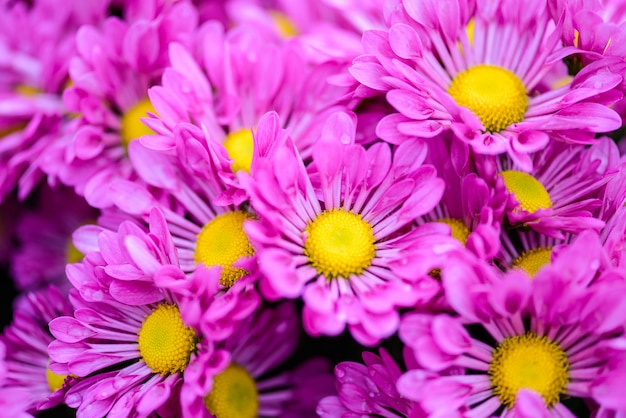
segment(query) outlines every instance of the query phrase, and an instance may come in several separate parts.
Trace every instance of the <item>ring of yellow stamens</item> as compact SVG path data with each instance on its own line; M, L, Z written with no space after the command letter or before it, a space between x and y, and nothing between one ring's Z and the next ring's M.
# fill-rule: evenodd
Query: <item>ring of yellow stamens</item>
M543 185L538 180L528 173L514 170L507 170L500 173L504 181L506 187L509 192L514 195L523 210L533 213L540 209L547 209L552 207L552 202L549 194Z
M140 118L146 118L148 112L156 114L157 112L148 98L142 100L124 113L121 119L121 135L122 143L126 149L131 141L145 135L155 134L155 132L141 121Z
M448 88L448 92L459 106L463 106L471 110L481 121L486 130L490 132L500 132L512 124L522 121L528 107L528 99L526 89L522 81L513 72L497 66L481 64L470 68L456 75Z
M220 281L223 286L231 287L239 279L249 272L245 270L232 265L241 258L253 255L254 251L243 228L244 222L254 218L251 214L241 211L223 213L206 224L198 235L194 257L196 263L202 263L207 266L222 266Z
M524 252L511 263L512 267L520 268L526 272L533 279L542 266L550 264L552 247L541 247L539 248L535 248L528 251Z
M254 379L250 375L244 368L236 364L230 364L223 372L214 377L211 391L204 399L206 408L217 418L256 418L258 413L259 405L258 393Z
M357 275L370 265L375 255L375 238L372 227L369 223L363 220L360 214L356 214L339 209L335 209L322 212L306 226L306 240L304 246L304 253L313 267L321 274L330 280L339 277L348 278L352 275Z
M437 221L443 223L449 226L451 230L451 236L459 241L464 245L465 245L469 236L470 232L469 228L465 224L465 223L459 220L452 218L442 218Z
M223 143L229 157L233 161L231 165L233 172L241 171L250 172L253 155L254 143L251 129L247 128L244 128L239 130L229 133Z
M280 12L274 10L270 10L269 13L270 16L274 22L279 33L283 38L290 38L295 36L299 33L294 23L284 14Z
M138 333L138 346L141 357L148 367L156 374L166 375L184 371L189 361L191 353L195 350L195 334L192 328L185 326L177 306L170 304L164 303L157 306L145 319Z
M61 375L54 372L50 369L48 364L48 366L46 369L46 378L50 392L54 392L62 388L65 381L67 375Z
M494 349L488 371L494 393L507 408L513 408L519 390L523 388L534 390L542 396L549 409L559 402L561 395L565 394L569 378L569 364L567 355L558 344L542 336L529 332L525 334L507 338Z

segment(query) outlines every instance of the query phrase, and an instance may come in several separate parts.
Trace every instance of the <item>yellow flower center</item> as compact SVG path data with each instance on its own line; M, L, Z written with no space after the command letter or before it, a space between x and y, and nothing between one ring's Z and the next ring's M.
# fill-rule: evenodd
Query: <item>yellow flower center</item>
M145 135L154 134L154 131L144 124L140 119L147 117L148 112L155 114L157 113L149 99L146 98L137 103L135 106L130 109L122 116L121 123L121 137L124 147L127 148L131 141Z
M519 390L523 388L534 390L542 396L548 407L552 407L559 402L560 396L565 393L566 386L569 380L569 364L567 356L558 344L544 337L529 332L525 334L507 338L495 348L488 371L494 393L506 407L512 408L515 402Z
M252 132L248 127L234 132L229 133L223 143L223 145L227 152L229 157L233 160L232 167L233 172L244 171L249 173L252 161L254 144Z
M63 385L67 375L61 375L54 372L48 366L46 369L46 377L48 385L50 392L54 392L60 389Z
M256 418L259 407L258 393L254 379L250 375L244 368L236 364L230 364L225 370L214 378L211 392L204 399L206 408L217 418Z
M522 208L529 213L533 213L540 209L547 209L552 207L552 202L549 194L542 184L530 174L519 171L511 170L507 170L500 173L504 180L505 185L508 191L514 195Z
M77 249L73 243L72 239L70 238L67 243L66 246L66 264L70 264L77 263L83 260L84 256L84 254Z
M282 13L277 11L271 10L269 13L275 24L277 28L280 35L284 38L290 38L296 36L298 33L298 31L294 24L286 15Z
M154 373L165 375L184 371L189 361L191 353L195 350L195 335L193 329L184 325L178 307L171 304L164 303L157 306L145 319L138 334L138 343L140 354L143 360Z
M438 220L438 222L443 223L449 226L451 230L451 234L453 238L457 239L459 241L464 245L466 244L470 232L469 228L465 224L465 223L456 219L450 218L443 218Z
M305 230L307 235L304 247L304 253L318 273L329 279L333 279L339 277L348 278L352 275L359 274L370 265L375 255L375 238L371 225L362 219L360 214L356 214L339 209L334 209L329 211L324 211L315 219L309 223Z
M231 287L239 279L245 275L247 271L232 265L241 258L253 255L254 251L243 228L244 221L255 218L250 214L242 211L237 211L221 214L206 224L198 235L194 257L196 263L202 263L207 266L222 266L222 271L220 281L223 286Z
M546 248L542 247L540 248L535 248L523 253L511 263L513 267L522 268L529 276L534 278L541 267L550 263L552 247L548 247Z
M486 130L490 132L500 132L512 124L520 122L523 118L528 106L528 99L525 87L521 80L512 72L498 66L481 64L470 68L459 74L453 79L448 91L457 104L471 110L481 121Z
M17 93L23 96L30 97L35 96L41 93L42 92L38 88L23 84L20 84L15 87L16 94Z

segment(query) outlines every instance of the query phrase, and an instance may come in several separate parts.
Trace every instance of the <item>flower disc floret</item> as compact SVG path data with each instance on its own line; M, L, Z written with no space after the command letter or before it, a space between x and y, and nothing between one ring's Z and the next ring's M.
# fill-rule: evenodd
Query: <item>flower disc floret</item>
M520 268L533 277L535 276L541 267L550 263L551 259L552 247L543 247L532 249L523 253L510 264L514 267Z
M356 214L339 209L324 211L311 222L307 226L305 231L307 235L304 247L304 252L312 266L321 274L330 279L341 277L348 278L352 275L357 275L370 265L375 255L375 239L372 227L369 223L363 220L360 214Z
M543 185L538 180L528 173L514 170L507 170L500 173L503 179L507 190L515 196L522 209L530 213L533 213L540 209L547 209L552 207L552 202L549 194Z
M67 375L58 374L52 371L48 366L46 369L46 378L50 392L54 392L62 388L65 381Z
M147 316L138 333L138 344L141 357L148 367L156 374L166 375L184 371L189 361L191 353L195 350L195 334L192 328L185 326L177 306L165 303L159 305Z
M239 130L229 133L222 144L226 150L228 155L233 161L232 165L231 165L233 172L244 171L249 173L251 167L254 145L251 128L244 128Z
M234 263L241 258L253 255L254 251L243 228L244 221L254 219L251 214L241 211L235 211L221 214L206 224L198 235L194 258L196 263L202 263L207 266L222 266L222 272L220 281L222 285L230 287L248 272L241 268L233 267Z
M525 334L506 338L494 350L488 371L494 393L506 407L512 408L520 389L532 389L542 396L547 406L551 407L559 402L561 395L565 394L567 384L569 380L569 363L567 355L559 345L543 336L529 332Z
M500 132L512 124L522 121L528 107L528 99L525 86L518 76L506 69L497 66L481 64L470 68L456 75L448 88L448 92L454 99L458 105L463 106L471 110L481 121L486 130L490 132Z
M469 236L470 232L469 228L462 221L452 218L442 218L437 222L443 223L449 226L451 230L451 236L456 239L464 245L465 245Z
M213 379L213 386L210 393L205 398L205 407L217 418L253 418L257 417L259 406L258 392L255 381L246 369L237 364L230 364L225 370Z
M148 112L155 114L157 113L150 100L146 98L137 103L137 104L125 112L121 119L121 136L124 147L127 148L131 141L145 135L155 134L155 132L142 122L140 119L148 117Z

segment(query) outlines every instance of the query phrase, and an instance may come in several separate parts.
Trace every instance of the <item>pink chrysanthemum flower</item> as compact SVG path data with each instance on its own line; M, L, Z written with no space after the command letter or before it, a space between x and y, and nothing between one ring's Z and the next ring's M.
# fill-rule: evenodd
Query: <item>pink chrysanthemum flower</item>
M276 113L269 113L259 124L256 136L257 144L267 143L265 154L255 162L254 177L240 176L251 196L251 203L260 220L246 223L245 228L256 251L263 276L260 280L260 287L266 298L273 299L302 297L305 303L303 313L305 330L312 335L338 335L347 327L360 343L372 345L393 334L398 326L398 307L415 305L423 295L416 281L433 268L431 260L452 248L457 248L461 245L448 235L450 230L442 224L432 223L411 229L411 222L431 210L440 200L444 185L432 166L422 164L426 151L419 143L408 142L399 147L393 155L387 144L377 143L367 150L354 143L354 120L344 113L335 114L324 127L322 136L313 150L313 162L308 173L290 137L282 130ZM401 275L395 270L410 262L414 263L411 271Z
M105 1L95 1L89 2L71 1L64 7L58 7L58 2L47 0L37 0L31 2L2 0L0 4L0 95L0 179L0 201L17 185L20 199L26 198L43 177L38 161L41 154L55 142L60 130L61 116L66 112L60 96L68 77L68 62L75 52L74 35L81 24L100 22L104 17Z
M126 154L126 148L131 141L152 131L139 120L150 112L155 112L148 98L148 89L159 81L164 69L168 64L167 47L172 42L189 43L197 22L196 9L188 2L169 2L149 0L142 0L137 2L130 2L123 7L124 20L114 17L107 18L100 27L85 25L76 33L77 56L72 59L69 70L73 84L64 91L63 100L69 111L77 114L78 118L48 153L45 164L46 173L75 188L78 194L84 195L91 206L106 207L111 204L108 186L114 178L131 178L132 170Z
M7 414L7 416L18 418L33 418L33 415L27 412L29 407L30 397L28 391L23 388L10 386L8 387L3 387L7 377L7 371L5 363L5 358L7 350L3 342L0 340L0 407L2 408L3 414Z
M295 308L291 302L285 302L274 308L261 309L245 321L235 334L215 346L221 357L219 366L207 367L200 361L191 366L182 388L183 417L223 418L228 417L249 418L264 417L313 417L316 403L328 393L332 380L328 364L321 360L311 360L292 370L278 370L296 350L300 329Z
M317 408L317 412L321 418L368 416L376 416L386 418L409 417L415 403L401 395L396 388L396 383L404 371L386 351L387 350L380 348L380 356L369 352L363 352L362 356L364 364L352 362L341 362L335 368L336 384L338 396L330 396L321 400ZM405 361L411 362L412 358L405 356Z
M78 415L95 416L147 416L156 411L162 416L180 416L179 389L185 379L187 368L204 355L211 357L214 342L226 338L235 331L237 323L249 315L258 306L259 298L252 289L240 293L230 292L219 294L219 269L199 270L188 280L175 264L171 247L154 233L123 235L123 241L116 234L103 232L99 237L100 253L89 253L82 262L68 266L68 278L75 287L70 294L75 310L74 315L57 318L50 323L50 329L56 340L49 345L49 352L53 362L49 367L57 373L71 374L81 379L66 393L65 404L78 409ZM121 303L109 294L109 284L129 280L125 288L128 294L125 299L133 304ZM178 294L183 300L189 287L193 287L193 304L182 306L177 303ZM158 286L159 282L170 285L172 281L177 281L171 288ZM119 227L133 228L127 223Z
M276 37L289 38L290 41L300 44L309 59L320 63L330 59L348 63L362 52L360 40L364 30L384 27L382 11L384 0L366 0L362 1L348 0L303 0L296 5L287 1L230 0L225 7L230 19L234 24L244 26L253 26L257 32L267 32Z
M485 157L478 166L482 177L495 184L496 191L507 195L506 216L511 225L518 226L523 225L543 234L562 239L564 232L576 233L589 228L599 231L604 225L603 221L595 217L602 203L605 186L618 171L619 153L613 141L608 138L602 138L591 147L554 142L550 143L545 149L530 156L534 168L530 173L526 172L510 158Z
M428 153L425 161L435 167L438 174L445 181L445 189L441 201L433 210L419 219L417 223L430 222L439 222L450 226L452 236L462 243L467 248L483 259L492 259L498 250L497 239L504 213L506 197L495 192L484 179L480 178L475 172L474 162L463 148L458 146L458 142L451 140L448 136L428 144Z
M256 280L258 269L254 251L243 228L244 222L256 218L246 204L237 205L229 204L232 200L242 202L245 198L244 190L228 188L219 176L215 163L199 151L190 166L185 159L148 149L137 141L129 145L129 154L138 175L147 183L149 187L126 180L120 180L110 187L113 191L112 201L124 212L156 226L150 219L156 219L154 211L158 208L158 225L169 232L181 269L189 275L200 265L222 267L222 285L229 288L237 283L238 287L245 286ZM181 135L195 141L203 137L201 132L190 124L180 128ZM86 239L98 231L92 228L83 230Z
M71 314L72 309L69 303L59 290L51 286L46 289L33 292L21 296L15 308L13 321L4 331L0 339L5 345L7 349L4 362L7 371L6 378L0 386L4 388L10 387L23 389L30 395L27 410L34 414L37 411L47 409L62 403L64 395L68 388L65 384L66 376L57 374L50 370L49 366L50 360L47 347L54 339L48 329L48 323L59 316Z
M236 173L240 171L249 172L253 153L252 133L262 115L269 111L277 111L285 128L289 130L305 158L310 156L311 150L325 119L333 112L347 109L345 98L349 90L331 85L327 78L345 71L345 65L332 62L316 65L307 62L302 48L295 43L275 40L244 25L227 31L217 22L209 22L199 30L196 49L200 50L200 59L196 60L190 49L178 44L171 45L169 51L172 64L164 73L162 85L150 88L149 95L159 116L144 120L157 134L144 136L140 141L151 149L180 153L192 167L202 158L213 160L224 183L237 189ZM193 136L179 134L178 129L186 123L191 123L204 133L198 140Z
M556 61L576 51L573 47L560 46L561 24L554 25L550 19L545 0L536 0L532 4L505 0L493 4L478 6L473 2L451 1L442 9L437 1L397 0L386 4L388 31L367 31L364 37L365 55L357 59L351 68L352 75L368 88L387 92L387 100L400 112L386 117L377 127L381 139L396 143L415 136L430 138L445 130L452 130L458 138L479 154L507 154L526 172L533 167L528 154L543 149L551 139L581 143L593 143L595 134L614 130L622 126L619 115L608 107L622 97L622 93L615 90L623 80L618 70L623 66L616 61L586 67L567 85L546 92L537 92L536 88Z
M501 277L476 276L458 262L456 271L449 269L443 279L449 303L461 316L456 317L445 314L413 313L403 318L399 334L403 342L412 349L419 368L407 372L397 381L400 394L419 403L426 412L436 415L486 417L511 413L536 417L575 417L563 402L568 397L593 400L601 405L614 405L621 401L618 388L610 386L625 372L617 366L626 360L624 355L608 348L622 340L626 321L626 306L621 295L626 285L624 271L615 272L612 280L588 284L595 274L591 269L564 272L554 266L547 266L531 281L521 272L514 270ZM578 283L569 277L570 273L578 276ZM447 373L452 368L458 368L457 373Z
M572 45L586 52L585 58L597 59L603 56L612 56L620 58L626 58L626 24L626 7L622 1L616 0L549 0L548 2L553 18L558 19L564 14L564 20L562 38L566 45Z
M63 188L55 190L45 187L38 192L37 207L34 211L27 211L16 221L16 237L18 241L18 247L11 255L11 272L19 290L33 290L38 287L53 284L61 289L66 289L69 285L65 276L65 264L79 262L84 255L72 244L72 232L81 225L95 221L97 212L71 190Z

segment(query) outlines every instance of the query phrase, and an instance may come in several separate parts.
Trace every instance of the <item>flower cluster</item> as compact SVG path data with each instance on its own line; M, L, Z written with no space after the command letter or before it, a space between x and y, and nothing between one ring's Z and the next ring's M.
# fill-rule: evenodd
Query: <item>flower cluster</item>
M60 7L56 0L0 0L0 277L7 310L0 335L0 416L30 416L242 418L269 417L609 417L626 417L626 141L623 137L626 113L626 7L618 0L340 0L265 1L257 0L73 0Z

